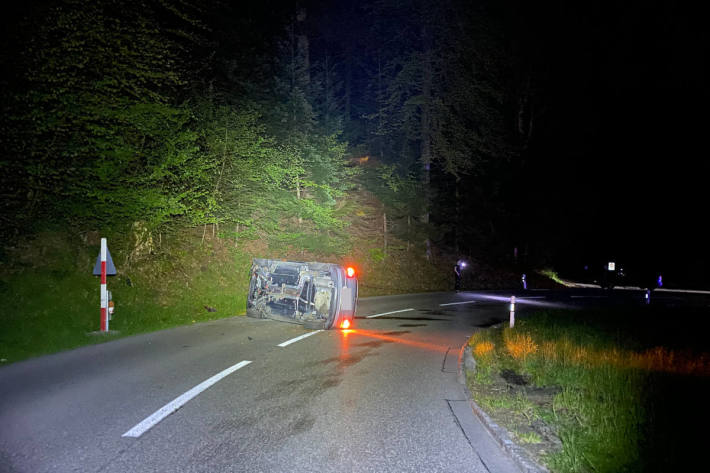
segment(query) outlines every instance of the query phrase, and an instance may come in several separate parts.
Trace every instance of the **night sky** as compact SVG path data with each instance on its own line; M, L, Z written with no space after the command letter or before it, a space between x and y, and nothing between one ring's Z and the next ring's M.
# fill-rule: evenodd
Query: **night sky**
M554 257L580 264L591 264L610 259L623 259L650 270L674 269L700 272L708 261L707 237L702 229L707 200L704 185L708 168L702 141L707 121L707 76L705 71L708 39L700 10L673 2L527 2L508 1L502 2L476 2L498 25L498 32L505 40L506 54L520 58L518 65L532 76L534 128L529 149L514 174L505 198L515 206L522 224L512 226L536 239L552 244ZM368 35L367 13L345 2L306 2L317 18L315 27L320 30L337 29L342 37L356 38ZM373 60L356 49L348 51L360 64ZM338 28L347 12L358 13L345 21L346 29ZM314 41L313 48L333 46ZM396 31L397 18L390 18Z
M707 30L701 10L674 2L530 2L510 0L499 2L445 2L341 1L280 2L271 0L247 4L196 2L207 31L192 63L193 84L263 103L272 93L258 87L278 73L273 61L299 8L308 13L301 33L308 37L313 71L329 57L340 87L334 92L342 118L341 137L348 141L350 156L368 154L416 171L416 158L407 162L405 147L378 154L383 145L373 135L373 78L379 59L393 65L410 50L455 46L459 63L466 65L468 56L485 75L487 63L499 65L497 75L481 79L499 85L500 128L514 137L522 98L527 141L512 139L514 149L502 165L487 165L465 175L460 182L467 190L456 222L433 213L432 220L443 224L465 226L487 214L506 215L490 221L499 228L500 253L514 246L528 247L542 258L575 266L615 258L649 269L701 274L709 260L705 231L707 162L704 139L707 123ZM34 33L16 30L17 19L33 15L31 8L17 4L7 17L3 62L6 89L16 87L13 58L22 51L22 42ZM461 122L471 115L470 131L485 127L483 118L465 111L477 109L472 95L467 105L459 97L455 105L464 111L455 119ZM457 69L449 65L435 72L455 84L446 92L455 97ZM434 162L434 185L449 188L452 178ZM436 207L442 216L452 208L451 197L440 191ZM493 205L477 207L482 195L492 195L492 189L501 194ZM424 25L437 32L427 44L417 30ZM458 41L458 30L471 34L471 42ZM440 244L453 246L453 237L444 237ZM485 34L472 21L488 27ZM488 39L495 46L485 50ZM485 139L495 132L481 132Z
M708 101L704 68L707 35L699 22L699 12L668 3L633 2L624 6L593 3L569 12L545 15L547 21L540 19L545 53L552 64L545 103L550 115L545 122L535 159L545 175L560 183L561 194L566 196L561 217L570 219L578 240L588 249L600 243L621 258L627 257L637 261L654 258L662 265L696 266L697 259L707 262L706 238L700 228L707 202L703 188L707 166L701 142L706 121L702 110Z
M703 130L707 121L702 110L707 102L704 67L707 33L701 26L699 13L682 6L659 2L626 2L622 5L603 2L588 2L571 6L529 6L525 16L537 46L536 54L547 67L543 72L544 84L540 100L541 117L530 167L534 179L542 185L531 188L541 218L564 234L574 236L569 242L569 251L595 252L600 247L610 252L608 257L653 258L664 262L693 265L695 259L707 261L705 238L700 228L707 201L703 187L707 165L702 146Z

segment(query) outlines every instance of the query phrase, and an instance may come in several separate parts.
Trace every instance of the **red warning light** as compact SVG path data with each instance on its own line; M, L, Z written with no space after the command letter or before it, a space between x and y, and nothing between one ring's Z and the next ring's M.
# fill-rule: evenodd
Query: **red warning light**
M351 278L355 276L355 269L352 267L347 267L346 270L347 277Z

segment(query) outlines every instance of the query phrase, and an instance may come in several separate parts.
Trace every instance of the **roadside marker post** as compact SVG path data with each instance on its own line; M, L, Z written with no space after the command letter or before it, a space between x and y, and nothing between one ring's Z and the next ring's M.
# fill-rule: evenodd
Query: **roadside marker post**
M509 324L510 328L513 328L515 323L515 297L516 296L512 295L510 301L510 322Z
M106 276L106 265L107 243L106 238L102 238L101 243L100 258L101 258L100 291L100 331L105 332L109 331L108 308L108 298Z
M100 251L93 272L94 276L100 276L100 332L109 332L109 294L107 288L107 275L116 275L116 270L107 247L107 239L102 237Z

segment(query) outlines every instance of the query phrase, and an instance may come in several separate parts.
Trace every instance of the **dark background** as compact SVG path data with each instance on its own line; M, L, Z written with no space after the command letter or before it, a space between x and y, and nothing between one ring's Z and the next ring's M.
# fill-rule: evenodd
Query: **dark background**
M576 272L586 264L596 267L609 260L623 261L639 271L662 272L690 281L704 281L708 261L705 224L707 162L704 135L707 125L707 30L701 8L664 1L601 2L449 1L324 1L195 2L190 10L207 28L200 31L203 38L184 59L191 81L175 98L181 100L212 90L237 102L259 103L266 111L274 91L269 84L279 72L275 61L299 10L307 11L307 20L297 28L308 39L310 64L314 71L328 58L338 87L334 89L340 136L352 157L370 155L420 179L423 171L416 152L423 139L404 128L383 137L372 132L377 105L372 96L378 62L391 65L387 79L394 84L399 60L404 62L408 54L433 48L435 55L454 50L456 59L435 63L434 74L452 86L445 91L458 113L444 119L463 124L463 131L447 138L452 142L474 133L489 145L470 169L451 173L445 153L434 157L431 170L433 242L447 251L510 262L514 246L529 265L550 264ZM33 35L32 24L43 15L44 2L28 5L15 2L4 14L3 85L6 92L22 88L23 72L15 60ZM489 95L476 95L464 86L474 80L486 85ZM496 97L491 113L479 113L482 97ZM433 32L429 44L421 36L424 27ZM518 127L521 116L525 125L521 133ZM122 17L120 7L111 13Z

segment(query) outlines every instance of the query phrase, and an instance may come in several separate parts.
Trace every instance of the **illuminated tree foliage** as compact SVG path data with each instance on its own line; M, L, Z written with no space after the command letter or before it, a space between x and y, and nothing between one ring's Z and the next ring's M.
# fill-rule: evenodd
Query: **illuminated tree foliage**
M150 231L185 225L213 226L217 234L232 236L269 236L305 249L317 236L342 236L343 223L336 212L354 179L356 168L346 166L346 155L370 154L385 166L366 175L367 186L388 203L392 227L412 241L448 244L469 238L471 233L453 232L462 206L478 206L478 226L494 226L485 220L500 210L490 169L501 169L510 157L504 121L505 85L499 81L498 40L486 28L476 7L454 0L418 0L407 6L392 0L347 1L325 10L316 1L284 6L212 4L150 0L130 9L120 0L65 0L29 7L2 60L11 69L3 97L1 175L4 228L20 229L33 221L51 220L87 226L129 226L139 221Z
M192 115L188 108L175 105L176 90L185 84L178 63L180 46L166 26L157 21L157 16L173 16L175 21L184 21L154 1L139 9L126 9L123 2L71 0L46 8L27 20L34 32L21 51L24 63L23 87L12 96L12 116L4 123L10 145L3 150L3 187L14 202L17 218L31 218L59 216L110 223L142 219L154 227L197 206L206 188L209 164L198 151L195 132L191 129Z
M511 67L512 60L507 58L502 30L494 22L495 15L485 11L485 2L479 5L453 0L436 1L422 0L406 3L387 0L372 0L361 9L368 21L362 26L352 25L361 32L358 47L343 46L343 51L359 56L352 62L361 63L360 74L366 86L361 95L360 107L366 111L351 120L359 120L366 132L359 136L364 148L385 163L396 164L400 176L416 176L420 182L419 210L415 211L412 205L400 206L414 212L408 216L427 235L439 244L453 247L470 246L506 218L506 211L501 205L500 196L491 190L500 184L500 177L517 153L508 114L510 81L504 80L506 69ZM463 207L476 218L462 218Z
M15 41L20 47L5 60L19 61L17 78L2 104L10 113L1 120L5 146L1 163L4 204L3 219L17 228L32 221L50 220L87 225L131 225L138 220L150 230L183 224L216 226L223 234L284 236L296 245L305 243L314 233L343 227L334 215L335 201L349 184L350 169L345 167L345 144L339 140L337 110L325 100L313 111L323 88L311 82L307 38L304 31L285 33L279 55L254 66L277 71L272 81L256 84L242 72L205 80L198 72L217 75L235 60L245 60L238 54L198 60L196 51L209 44L210 30L201 21L215 11L204 12L183 3L178 8L160 0L144 3L140 9L129 9L119 0L67 0L59 4L33 9L23 22L30 32Z

